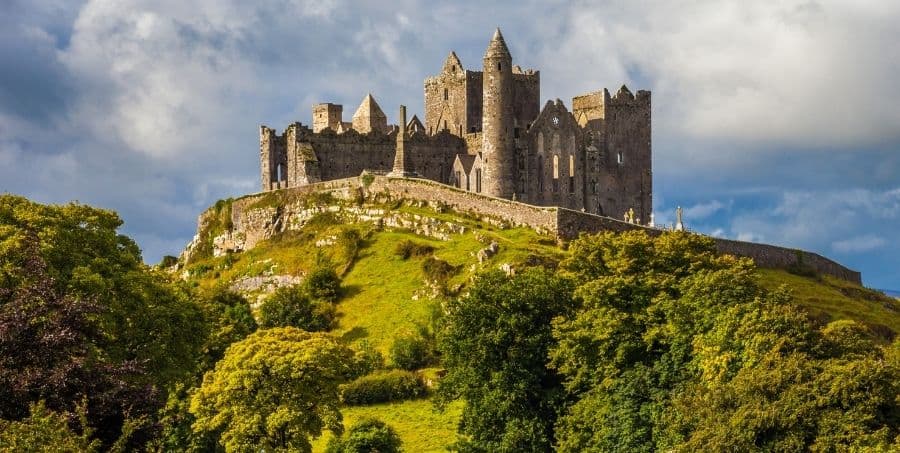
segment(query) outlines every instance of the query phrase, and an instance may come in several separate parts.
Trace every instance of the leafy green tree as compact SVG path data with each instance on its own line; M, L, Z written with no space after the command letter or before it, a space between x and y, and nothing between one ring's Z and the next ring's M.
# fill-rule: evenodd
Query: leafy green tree
M100 451L100 441L91 439L90 430L86 428L84 433L78 433L69 428L67 416L49 410L41 401L30 406L30 416L19 421L0 420L0 450L9 452L30 453L48 452L69 453L88 453Z
M97 344L104 344L103 335L94 320L103 310L92 300L83 300L62 293L50 276L42 258L37 254L37 245L34 241L25 251L30 253L19 270L23 275L14 288L0 288L0 418L16 420L27 416L30 404L41 401L41 405L60 412L74 412L77 406L84 404L89 417L86 427L109 445L122 437L127 419L136 420L151 416L158 405L158 388L145 382L143 368L134 361L119 362L109 357ZM148 433L142 432L135 441Z
M554 319L553 336L559 341L550 352L551 364L565 376L565 387L572 401L557 424L556 434L560 451L892 451L898 447L900 377L891 348L879 347L866 327L850 321L839 321L823 326L816 325L785 291L766 292L756 285L754 268L748 260L716 255L710 239L678 233L651 238L640 232L584 236L571 245L572 256L562 264L562 270L579 284L574 294L581 304L573 313Z
M334 269L330 264L318 264L306 277L303 283L303 286L308 294L314 299L322 300L330 302L335 302L339 299L341 290L340 286L341 280Z
M279 288L263 302L259 310L259 319L261 328L284 327L289 326L312 332L329 330L333 327L335 316L335 309L329 302L313 299L302 284Z
M439 388L438 397L441 404L461 397L465 402L461 423L462 438L456 447L463 451L547 451L554 444L553 425L563 400L561 381L557 373L546 366L548 351L552 345L551 319L568 312L572 306L570 282L541 268L530 268L511 278L496 270L478 277L465 295L448 303L439 342L444 364L448 371Z
M430 364L433 360L432 348L427 339L420 335L404 335L395 339L389 351L391 362L394 366L401 369L413 371L424 367Z
M19 287L29 276L21 271L29 257L31 247L36 246L57 291L78 300L92 300L100 310L91 321L100 335L93 344L113 362L142 364L148 384L164 386L183 378L192 372L199 349L206 338L202 314L186 289L172 283L169 276L143 264L139 248L132 239L117 232L123 221L114 212L79 204L57 205L42 205L17 196L0 195L0 287L11 289Z
M657 441L655 423L666 410L672 389L691 376L690 362L694 335L708 328L720 307L751 300L759 293L753 277L753 267L751 261L716 255L711 239L689 234L675 233L652 238L640 231L617 234L609 233L581 237L570 245L571 256L561 264L561 272L575 280L578 309L555 320L552 333L558 342L550 352L551 364L565 376L565 386L574 402L560 419L556 431L560 449L564 451L606 450L653 451Z
M326 453L396 453L401 451L402 442L395 430L385 423L379 420L371 418L366 418L357 422L341 437L332 437L326 448Z
M734 306L720 315L712 329L697 339L696 367L700 375L678 392L661 425L670 436L669 448L678 451L695 451L699 448L720 451L895 451L900 447L900 365L890 351L876 345L865 327L852 321L835 321L818 329L801 310L776 298Z
M221 443L228 452L254 452L262 449L276 451L311 451L310 438L319 436L325 428L338 435L342 433L342 418L339 409L339 385L351 374L353 363L353 351L324 334L306 332L292 327L258 330L243 340L232 345L213 371L207 373L200 388L192 397L190 411L196 416L195 431L221 432Z
M212 369L232 343L242 340L258 328L248 301L243 296L224 287L218 287L197 298L203 307L209 331L209 335L198 362L194 380L176 385L169 389L168 396L165 407L160 411L159 434L154 441L153 449L160 451L204 452L217 450L218 433L205 431L196 433L191 428L196 419L189 411L190 395L199 385L204 373Z

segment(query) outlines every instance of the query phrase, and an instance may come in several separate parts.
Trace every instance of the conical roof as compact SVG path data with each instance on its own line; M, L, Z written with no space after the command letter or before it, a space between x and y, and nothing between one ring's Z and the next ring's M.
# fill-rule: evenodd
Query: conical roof
M356 111L353 116L354 118L361 117L375 118L378 117L386 117L386 116L372 95L369 92L365 97Z
M511 55L499 28L497 28L489 44L485 54L485 58L494 57L503 57L511 59Z

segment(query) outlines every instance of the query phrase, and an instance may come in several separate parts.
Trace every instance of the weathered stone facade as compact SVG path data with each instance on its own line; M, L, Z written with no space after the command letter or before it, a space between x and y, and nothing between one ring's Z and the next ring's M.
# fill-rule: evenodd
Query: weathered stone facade
M399 126L388 125L386 116L372 96L367 95L349 123L342 120L343 107L335 104L314 105L312 129L295 122L281 136L263 125L260 133L262 189L267 191L358 175L364 170L422 177L490 196L516 200L539 206L557 206L621 219L632 208L639 223L649 223L652 206L651 107L649 91L630 92L624 85L614 96L604 89L573 98L570 112L559 99L540 105L540 72L516 67L502 34L497 29L484 55L481 71L467 70L453 51L447 58L439 74L424 80L425 107L423 123L415 115L408 123L404 114Z

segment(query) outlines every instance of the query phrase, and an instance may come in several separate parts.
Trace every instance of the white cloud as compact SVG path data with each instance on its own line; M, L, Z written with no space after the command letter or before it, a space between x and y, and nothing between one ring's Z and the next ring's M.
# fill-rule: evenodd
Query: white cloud
M825 148L883 143L900 138L900 114L892 101L900 96L900 85L894 83L900 71L900 47L889 44L900 40L900 30L895 25L900 13L900 3L790 0L783 2L753 2L730 0L682 3L662 1L617 3L603 7L572 7L570 25L563 33L565 39L559 53L550 51L544 66L557 65L546 79L552 87L562 79L563 87L588 88L584 77L615 86L620 80L648 79L654 92L657 131L683 139ZM582 80L571 84L558 73L572 74Z
M685 220L697 220L704 219L727 207L727 205L717 200L713 200L708 202L693 205L684 209L684 214Z
M873 235L864 235L866 236L861 236L833 242L831 247L836 251L842 253L856 253L874 250L883 246L886 244L886 240L880 237Z

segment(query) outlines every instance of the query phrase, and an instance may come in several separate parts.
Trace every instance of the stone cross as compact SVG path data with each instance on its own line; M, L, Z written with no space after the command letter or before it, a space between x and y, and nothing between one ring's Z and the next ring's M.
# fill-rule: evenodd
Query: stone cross
M676 219L675 230L678 231L682 231L684 230L683 219L682 220L683 211L682 209L679 205L676 210Z

